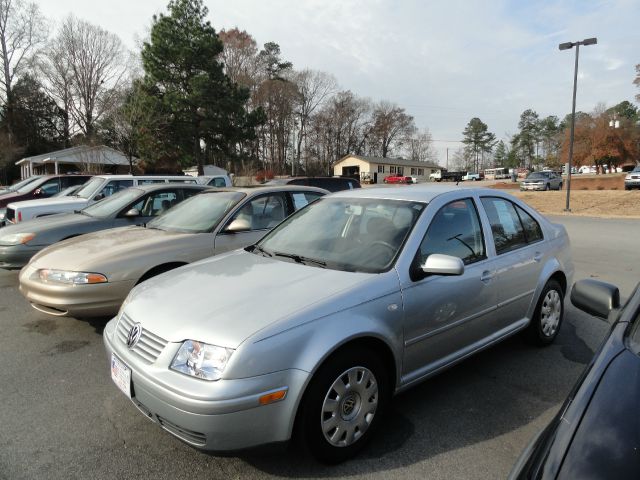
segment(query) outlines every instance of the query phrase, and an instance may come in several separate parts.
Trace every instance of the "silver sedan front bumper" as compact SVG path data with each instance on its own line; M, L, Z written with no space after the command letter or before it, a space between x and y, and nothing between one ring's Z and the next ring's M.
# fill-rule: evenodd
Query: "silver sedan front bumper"
M169 370L169 365L181 344L168 342L155 361L150 362L128 348L116 330L118 318L107 323L103 337L110 362L113 354L131 370L131 400L145 416L179 439L197 448L213 451L234 451L265 444L283 442L290 439L299 402L310 374L301 370L292 369L254 377L229 380L222 379L212 382L198 379ZM284 399L267 405L261 405L259 400L264 394L286 387L287 393Z

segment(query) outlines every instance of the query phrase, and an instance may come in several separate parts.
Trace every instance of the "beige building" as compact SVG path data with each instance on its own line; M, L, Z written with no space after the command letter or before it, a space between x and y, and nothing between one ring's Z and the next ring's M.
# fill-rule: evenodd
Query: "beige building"
M428 162L423 162L408 160L400 158L387 158L356 155L347 155L334 163L333 168L333 172L335 176L347 176L359 179L361 183L384 183L384 178L388 176L408 176L415 177L415 182L424 182L429 180L429 175L442 170L442 167Z

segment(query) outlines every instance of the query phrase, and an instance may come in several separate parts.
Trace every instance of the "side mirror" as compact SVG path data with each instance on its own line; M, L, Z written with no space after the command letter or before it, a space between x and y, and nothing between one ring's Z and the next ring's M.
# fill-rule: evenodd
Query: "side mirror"
M224 230L224 232L236 233L239 232L247 231L251 230L251 226L248 220L240 218L237 218L231 222Z
M614 285L592 279L584 279L575 283L572 288L570 298L574 306L587 313L604 319L608 318L611 311L620 307L620 300L619 289Z
M427 258L425 262L421 267L422 272L426 274L446 275L458 276L464 274L464 263L460 258L448 255L440 254L430 254Z
M132 208L124 213L124 217L131 218L140 216L140 212L139 210L135 208Z
M93 200L96 201L98 201L106 197L105 196L103 193L101 193L94 196Z

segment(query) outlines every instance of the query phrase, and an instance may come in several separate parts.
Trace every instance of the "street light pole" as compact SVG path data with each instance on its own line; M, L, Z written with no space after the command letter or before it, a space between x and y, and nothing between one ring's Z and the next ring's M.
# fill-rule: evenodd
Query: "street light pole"
M574 73L573 92L572 109L571 122L570 137L569 154L567 170L567 182L566 205L565 211L570 213L570 197L571 175L574 138L575 126L575 110L576 104L577 82L578 70L579 48L580 45L589 46L587 45L597 44L597 38L591 38L578 42L567 42L559 45L559 50L564 50L571 49L574 45L576 49Z

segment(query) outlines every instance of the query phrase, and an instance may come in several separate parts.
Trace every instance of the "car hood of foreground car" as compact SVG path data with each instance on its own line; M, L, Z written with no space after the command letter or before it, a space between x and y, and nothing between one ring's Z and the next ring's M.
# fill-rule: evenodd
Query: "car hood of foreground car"
M134 289L125 303L124 313L134 322L140 322L144 328L171 342L179 342L190 339L236 349L245 339L277 322L288 323L286 328L330 314L384 294L373 286L372 281L381 275L338 271L267 258L240 250L232 252L189 265L148 280ZM373 282L380 287L384 282ZM293 320L293 325L286 321Z
M129 262L128 267L133 267L143 261L144 257L170 250L179 250L187 247L180 239L190 240L194 234L183 234L154 229L132 226L104 230L72 238L53 245L44 250L34 258L31 265L37 268L43 268L73 271L87 271L107 274L118 270ZM172 256L171 260L181 260ZM212 241L209 250L213 250Z

